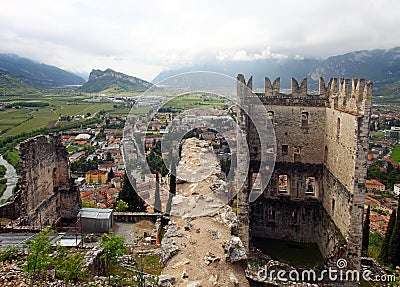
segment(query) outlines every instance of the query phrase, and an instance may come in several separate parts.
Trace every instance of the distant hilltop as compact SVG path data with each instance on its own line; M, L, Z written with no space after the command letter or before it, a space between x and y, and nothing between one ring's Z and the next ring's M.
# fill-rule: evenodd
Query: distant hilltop
M35 89L48 89L60 86L73 85L81 85L85 83L84 79L76 75L54 66L48 65L24 58L11 54L0 54L0 70L2 73L1 78L0 89L3 88L7 89L12 88L18 88L22 89L26 88Z
M89 77L88 82L78 89L79 91L86 92L95 93L104 92L141 92L146 90L153 86L153 84L139 78L131 76L115 71L111 69L107 69L104 71L96 69L91 71Z

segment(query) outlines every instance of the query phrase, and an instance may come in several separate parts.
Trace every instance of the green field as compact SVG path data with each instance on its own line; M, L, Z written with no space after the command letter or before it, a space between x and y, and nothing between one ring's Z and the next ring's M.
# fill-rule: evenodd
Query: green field
M8 96L6 97L0 96L0 102L13 103L19 102L17 103L25 102L30 103L34 101L32 100L48 103L48 106L38 107L22 107L18 109L12 108L4 108L0 109L0 133L2 137L7 136L20 134L22 132L32 131L41 128L56 124L63 124L63 122L56 123L61 114L70 116L81 115L93 115L102 110L112 110L114 105L113 103L90 103L81 101L85 97L79 96L69 96L65 95L61 96L57 95L43 95L39 96L35 96L12 97Z
M187 94L172 99L168 101L164 104L162 108L169 109L176 111L180 111L192 109L197 108L217 108L229 105L228 101L222 97L218 97L206 94Z
M396 144L393 149L392 154L391 152L390 158L396 163L400 163L400 144Z

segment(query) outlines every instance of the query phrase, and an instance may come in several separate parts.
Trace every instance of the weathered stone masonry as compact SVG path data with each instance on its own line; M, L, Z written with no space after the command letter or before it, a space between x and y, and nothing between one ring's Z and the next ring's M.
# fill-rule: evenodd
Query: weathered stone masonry
M6 206L2 207L2 216L9 217L15 219L19 217L22 225L31 225L38 226L41 224L51 224L60 218L68 221L75 220L81 206L81 201L78 188L74 185L70 173L67 148L62 145L61 136L57 135L52 135L46 136L40 135L27 140L20 144L20 180L21 188L15 196L15 199ZM15 212L9 212L11 206Z
M249 204L247 200L251 187L250 179L259 165L261 150L257 134L247 115L242 112L239 117L239 124L246 129L246 137L249 143L251 165L246 185L238 194L238 204L239 234L246 246L251 248L251 236L257 236L278 239L286 239L301 242L316 242L325 258L340 253L349 260L349 265L360 267L363 211L367 167L366 160L368 145L368 131L372 94L372 83L365 84L365 79L352 79L350 89L350 80L332 78L326 87L324 80L320 78L318 94L308 94L306 78L300 84L293 78L291 94L280 93L280 78L276 79L273 84L265 77L265 92L254 94L247 92L239 83L237 91L239 97L258 97L268 112L275 130L276 142L276 164L270 181L263 193L255 202ZM243 75L238 75L238 81L252 90L252 78L246 83Z

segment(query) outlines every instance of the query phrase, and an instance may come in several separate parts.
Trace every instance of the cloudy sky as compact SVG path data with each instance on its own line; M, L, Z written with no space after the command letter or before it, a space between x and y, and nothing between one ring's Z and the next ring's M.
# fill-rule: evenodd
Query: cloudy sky
M73 72L89 73L93 68L103 69L110 68L149 80L153 79L161 70L205 62L235 60L250 61L266 58L284 59L288 57L313 57L322 58L355 50L380 48L384 49L400 46L400 0L306 0L214 1L210 0L190 1L161 0L157 1L147 0L138 1L124 0L103 1L97 0L14 0L10 1L2 0L0 6L0 53L12 53L48 64L55 65Z

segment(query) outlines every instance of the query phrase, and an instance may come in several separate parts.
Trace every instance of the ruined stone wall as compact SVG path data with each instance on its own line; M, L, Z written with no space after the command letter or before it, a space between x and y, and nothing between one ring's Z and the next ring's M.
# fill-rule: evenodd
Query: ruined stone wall
M256 203L252 204L250 227L252 236L288 240L297 242L316 243L325 258L332 254L339 247L344 247L346 243L342 236L340 231L325 210L317 200L309 198L298 200L290 200L288 197L270 198L261 197Z
M322 176L323 178L323 164L310 164L296 163L276 162L274 170L269 183L267 187L264 191L263 196L268 197L288 197L292 199L302 199L310 197L320 199L323 195L322 183L323 183ZM283 193L279 192L278 187L279 175L284 174L288 176L288 188L287 192ZM316 183L316 187L315 194L311 195L306 193L307 188L306 183L306 178L311 176L315 177Z
M20 193L17 193L11 201L4 204L0 206L0 218L6 218L13 219L13 220L17 219L20 215L21 198Z
M329 202L330 197L325 197L326 185L333 189L328 195L334 197L338 202L336 208L347 211L337 213L340 218L344 223L348 224L350 220L350 209L349 205L340 205L349 201L349 195L345 188L328 171L323 164L313 164L291 163L278 162L268 185L262 196L258 200L251 204L250 221L251 236L291 240L299 242L317 243L323 256L327 257L332 254L339 244L344 245L343 237L341 231L335 223L330 215L320 202L325 200ZM288 193L278 193L278 176L283 173L287 174L289 178L289 188ZM316 190L315 195L306 194L306 177L313 176L316 180Z
M346 255L354 266L359 267L359 259L361 255L361 242L366 170L366 159L368 147L368 128L372 91L372 84L365 85L365 80L353 79L351 89L349 79L331 79L327 86L321 77L319 93L310 95L307 91L307 79L303 80L300 85L292 78L292 93L287 95L280 93L279 78L272 83L267 77L265 83L265 93L257 94L272 119L276 135L277 151L275 169L270 181L262 196L255 202L250 205L240 201L246 200L251 187L247 184L238 195L239 236L250 242L251 235L272 238L288 239L296 241L317 242L323 255L327 256L347 244ZM260 144L255 130L244 113L239 112L239 125L246 130L251 160L250 172L248 178L252 177L252 172L257 172L260 150ZM252 87L252 78L246 83L243 75L238 75L238 81L244 84L237 89L239 98L250 97L243 87ZM288 179L288 191L283 193L278 188L279 175L285 174ZM315 177L315 194L306 193L306 177ZM251 226L240 227L248 222Z
M24 219L24 224L51 224L60 217L70 220L75 218L81 206L79 192L73 184L70 174L67 149L62 145L61 136L55 136L51 135L48 137L41 135L24 141L20 145L20 160L21 188L20 192L21 202L20 216Z
M275 129L275 134L277 142L277 162L294 162L298 160L303 163L322 163L324 159L324 133L322 132L325 128L325 109L322 107L300 106L282 106L265 104L264 106L268 111L272 111L274 114L273 124ZM300 153L297 159L294 158L294 148L296 147L300 148ZM308 115L307 123L304 127L303 125L302 115ZM282 151L282 145L286 145L288 150L285 155Z

